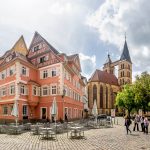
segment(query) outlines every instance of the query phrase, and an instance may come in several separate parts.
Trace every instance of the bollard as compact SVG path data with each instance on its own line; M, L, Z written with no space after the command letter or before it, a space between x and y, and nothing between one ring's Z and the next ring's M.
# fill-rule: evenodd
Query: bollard
M114 118L114 125L115 123L115 116Z
M118 118L117 120L117 126L118 124Z

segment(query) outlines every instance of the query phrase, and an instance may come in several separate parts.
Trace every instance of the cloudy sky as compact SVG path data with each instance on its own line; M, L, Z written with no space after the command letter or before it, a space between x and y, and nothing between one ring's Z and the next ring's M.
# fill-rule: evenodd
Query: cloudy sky
M12 0L5 0L1 2L0 9L0 55L4 54L5 51L10 49L19 37L23 34L26 41L28 48L35 31L38 31L51 44L60 51L68 54L79 53L80 55L83 74L89 78L96 68L101 69L106 59L108 51L109 52L113 61L119 59L124 43L124 36L126 31L127 37L127 41L133 65L133 77L145 70L150 71L150 16L149 18L150 10L150 5L148 5L148 0L85 0Z

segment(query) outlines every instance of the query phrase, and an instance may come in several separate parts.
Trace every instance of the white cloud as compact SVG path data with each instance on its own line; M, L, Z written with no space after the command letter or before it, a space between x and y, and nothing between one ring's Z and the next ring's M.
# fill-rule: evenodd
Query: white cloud
M83 73L83 75L87 77L89 79L92 73L95 71L96 67L96 56L95 55L91 56L86 55L82 53L79 53L80 60L81 62L81 66Z
M127 34L127 40L133 64L134 70L135 72L144 71L146 70L149 71L150 58L150 20L149 16L150 12L150 5L148 5L148 1L146 0L115 0L106 0L95 12L88 16L87 20L87 24L91 27L95 28L98 31L100 39L105 42L107 42L115 45L121 50L122 50L122 46L124 42L124 37L125 31Z

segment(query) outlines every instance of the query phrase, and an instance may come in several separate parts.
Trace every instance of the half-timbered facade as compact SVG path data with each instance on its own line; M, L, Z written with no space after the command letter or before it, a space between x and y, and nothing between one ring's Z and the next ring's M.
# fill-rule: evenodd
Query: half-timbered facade
M54 97L56 97L57 105L58 107L57 120L64 119L64 114L67 113L69 119L73 119L82 117L83 105L83 100L85 85L81 77L81 69L80 62L78 54L68 56L64 53L60 53L43 38L39 33L35 32L34 36L30 45L29 49L27 49L23 36L16 42L12 49L6 52L0 59L0 119L4 119L13 120L14 118L11 114L13 104L16 99L19 107L19 120L21 121L24 119L51 119L51 108Z

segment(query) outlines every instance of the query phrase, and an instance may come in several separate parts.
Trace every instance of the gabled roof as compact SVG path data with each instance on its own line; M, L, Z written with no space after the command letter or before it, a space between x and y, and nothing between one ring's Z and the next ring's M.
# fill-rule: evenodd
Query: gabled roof
M97 69L93 74L91 78L90 77L89 82L100 82L112 85L114 85L118 86L118 80L115 75L107 73L108 72L102 71Z
M36 45L36 44L42 42L40 41L44 41L49 47L51 51L52 50L55 54L59 54L59 53L52 45L48 43L46 39L45 39L36 31L33 37L32 41L30 45L29 50L32 50L30 49Z
M20 53L25 56L27 55L28 51L25 41L23 36L22 35L12 48L11 51L14 51Z
M77 67L78 67L79 71L81 71L81 66L79 56L78 54L72 54L74 55L67 56L68 61L70 62L74 62Z
M131 60L128 48L126 40L125 41L123 51L121 55L120 60L125 60L131 63L132 63Z

